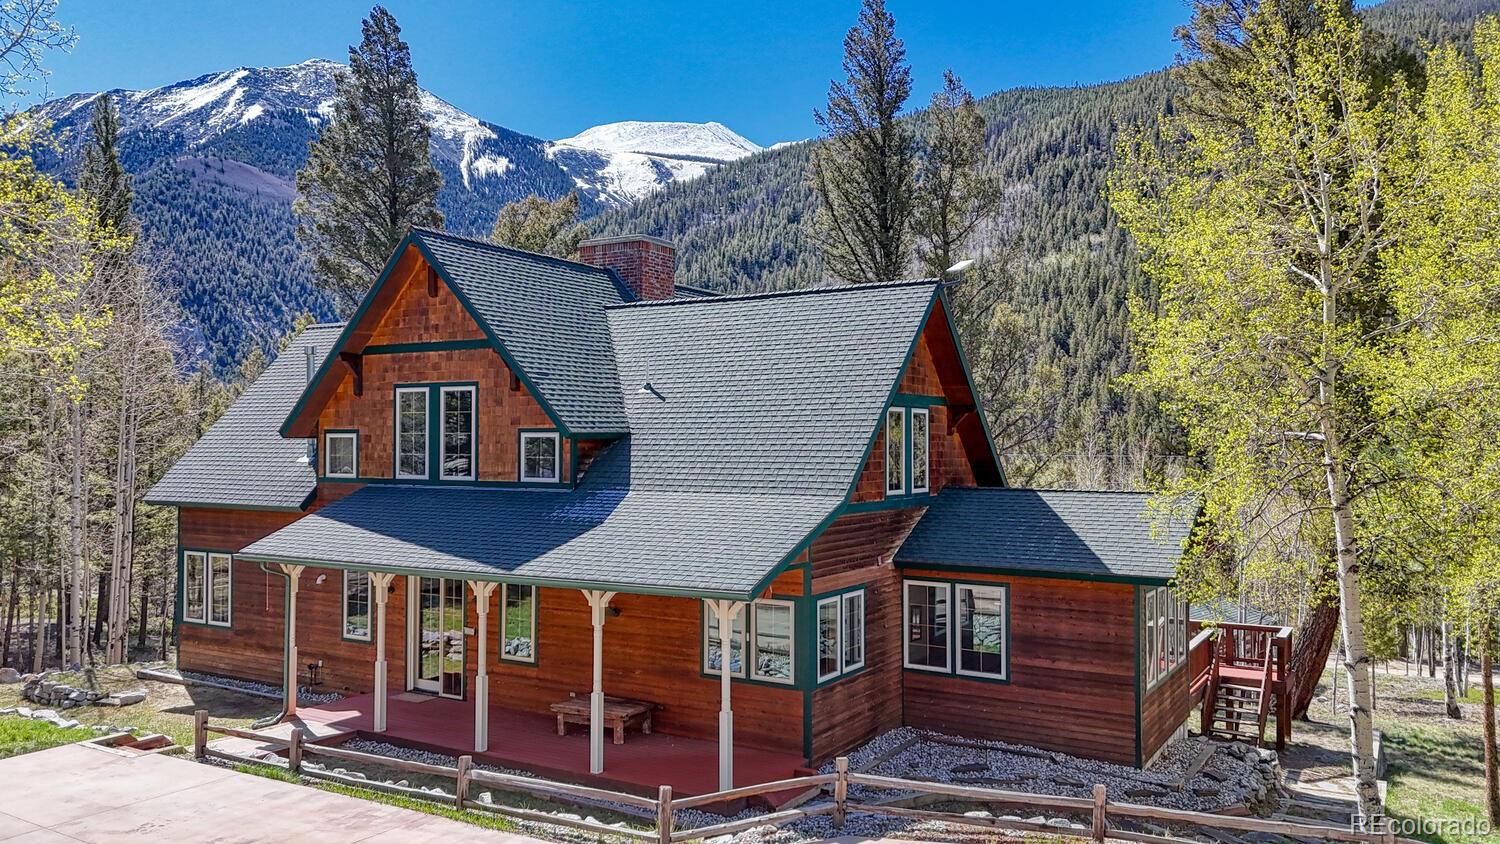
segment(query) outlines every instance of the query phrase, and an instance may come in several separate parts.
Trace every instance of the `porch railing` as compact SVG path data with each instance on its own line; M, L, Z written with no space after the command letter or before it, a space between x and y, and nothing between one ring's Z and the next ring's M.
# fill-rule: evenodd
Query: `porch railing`
M835 760L835 772L774 781L701 795L674 798L671 786L661 786L655 798L592 787L476 770L471 756L459 756L455 768L312 744L298 728L285 738L209 723L206 711L195 712L194 758L215 758L237 763L272 764L265 759L217 751L206 746L209 732L238 737L285 749L288 767L293 773L355 787L454 805L460 809L496 813L535 823L575 828L601 835L668 844L699 840L766 826L779 826L808 817L831 814L835 827L841 828L849 813L856 812L985 828L1024 831L1104 842L1106 837L1155 844L1183 844L1180 838L1112 827L1111 818L1143 819L1200 830L1230 830L1279 834L1303 839L1376 844L1419 844L1389 832L1362 831L1276 820L1179 810L1110 801L1105 784L1094 784L1091 797L1067 797L881 776L851 770L846 756ZM652 822L646 828L618 826L470 799L475 784L595 807L602 801L632 810ZM850 786L910 793L940 795L964 801L1017 807L1030 816L1049 811L1087 820L1032 820L923 810L850 797ZM690 829L676 830L677 812L767 794L799 791L807 799L831 790L831 799L805 808L792 808ZM303 767L303 760L311 755L454 779L455 787L451 796Z

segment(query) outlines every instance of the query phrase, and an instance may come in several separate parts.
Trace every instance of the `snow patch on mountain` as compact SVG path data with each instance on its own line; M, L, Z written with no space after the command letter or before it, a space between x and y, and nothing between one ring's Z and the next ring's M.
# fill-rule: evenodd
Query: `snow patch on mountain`
M626 121L592 127L572 137L553 142L546 153L568 172L580 189L607 204L632 203L670 183L697 178L717 165L762 151L760 147L717 122L701 123Z
M744 138L717 121L704 123L625 121L592 127L572 137L556 141L557 145L617 153L640 153L662 158L706 158L721 162L733 160L761 151L761 147Z

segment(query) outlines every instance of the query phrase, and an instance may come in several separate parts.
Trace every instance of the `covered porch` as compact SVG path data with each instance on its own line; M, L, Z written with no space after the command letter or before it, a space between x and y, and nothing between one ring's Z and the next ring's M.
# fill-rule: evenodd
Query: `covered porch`
M573 727L566 736L557 736L555 719L547 715L495 706L488 707L489 748L481 752L475 750L473 703L467 701L415 694L391 694L386 704L387 729L376 733L374 723L375 701L373 694L361 694L318 706L299 708L290 726L315 726L323 744L358 737L441 753L474 756L474 761L532 772L544 778L572 781L652 796L660 785L670 785L680 796L709 793L719 789L720 755L718 743L655 732L650 734L630 733L623 745L604 743L605 767L601 773L590 773L590 735L586 728ZM741 783L779 780L804 774L804 760L797 755L737 746L733 752L734 776Z

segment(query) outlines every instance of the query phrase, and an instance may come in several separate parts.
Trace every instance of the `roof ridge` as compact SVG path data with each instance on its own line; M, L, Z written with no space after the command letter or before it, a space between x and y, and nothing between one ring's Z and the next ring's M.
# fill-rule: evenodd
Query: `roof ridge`
M570 267L602 274L612 274L608 268L582 262L500 244L479 238L462 235L421 226L412 226L412 232L441 237L470 245L523 258L536 259L546 262L566 265Z
M1108 489L1090 489L1066 487L1062 488L1014 487L949 487L956 491L1023 492L1050 493L1049 492L1130 495L1160 495L1165 493L1147 491Z
M939 279L918 279L871 283L850 283L784 290L737 294L722 294L702 297L641 300L606 306L606 310L732 302L819 294L891 289L905 287L936 286Z

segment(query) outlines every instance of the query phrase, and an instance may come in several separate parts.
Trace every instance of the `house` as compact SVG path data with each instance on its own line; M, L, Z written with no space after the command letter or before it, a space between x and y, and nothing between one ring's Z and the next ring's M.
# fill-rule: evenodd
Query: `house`
M406 237L348 324L308 326L149 494L148 501L179 508L180 667L207 673L371 695L369 731L397 733L389 700L412 693L473 703L473 749L489 753L507 740L488 731L497 711L550 715L553 705L588 700L590 773L608 770L603 719L606 698L650 704L656 733L716 743L719 783L732 783L736 750L767 749L814 765L902 724L1018 743L1139 766L1182 730L1190 707L1185 604L1169 589L1190 519L1153 516L1145 494L1007 489L938 281L924 280L721 297L675 285L673 245L647 236L586 241L576 263L419 228Z

